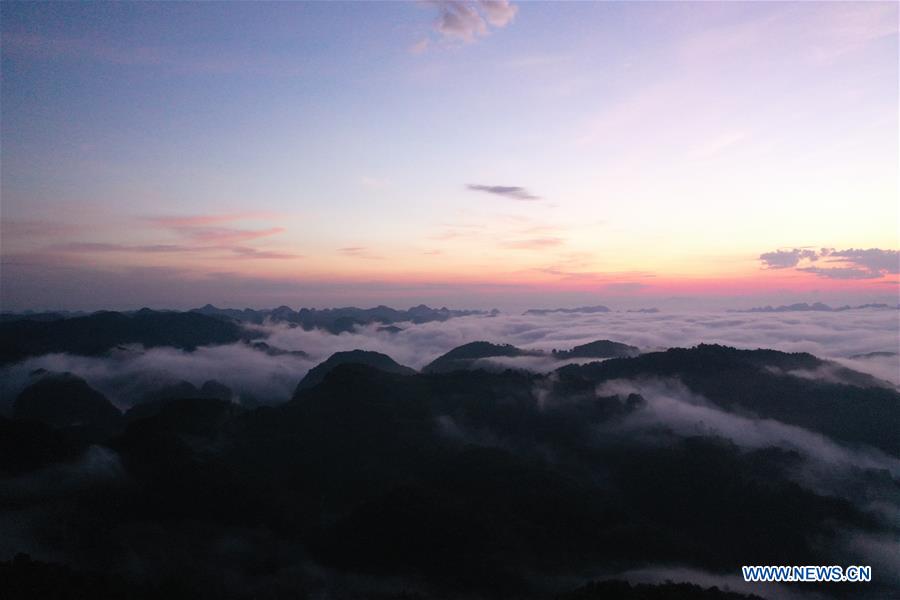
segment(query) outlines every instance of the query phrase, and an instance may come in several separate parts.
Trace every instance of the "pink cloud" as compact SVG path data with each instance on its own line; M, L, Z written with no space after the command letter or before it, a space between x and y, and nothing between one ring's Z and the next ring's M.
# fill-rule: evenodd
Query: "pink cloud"
M236 221L269 218L274 215L267 213L229 213L227 214L216 214L177 216L153 217L145 219L158 227L169 229L181 236L202 243L230 244L262 238L282 233L286 230L282 227L273 227L261 229L244 229L232 227L212 226Z
M355 246L353 247L338 248L338 252L346 256L350 257L379 260L382 260L384 257L377 255L371 253L368 248Z
M564 239L557 237L538 237L540 238L523 239L504 242L501 247L512 249L521 249L526 250L543 249L560 246L564 243Z
M182 228L176 228L178 232L183 235L199 242L213 242L221 244L253 240L282 233L286 230L281 227L277 227L255 230L250 230L231 228L184 227Z
M279 216L272 213L262 212L243 212L239 213L208 214L194 215L182 215L147 217L146 220L161 226L173 228L202 226L242 220L273 218Z

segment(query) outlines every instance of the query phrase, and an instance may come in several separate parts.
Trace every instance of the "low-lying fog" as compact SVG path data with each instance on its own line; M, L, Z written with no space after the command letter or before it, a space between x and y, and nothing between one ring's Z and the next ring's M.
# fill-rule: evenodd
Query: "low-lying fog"
M6 408L28 381L35 368L76 373L122 408L135 404L151 389L184 380L199 386L212 378L230 387L240 400L277 403L288 399L305 372L335 352L360 348L385 353L400 363L418 369L454 347L477 340L511 344L524 349L565 349L601 338L639 346L644 352L713 342L740 348L769 348L792 352L808 352L900 386L900 360L896 353L900 343L900 311L893 309L861 309L837 312L749 313L710 312L654 313L615 312L588 314L569 314L473 316L421 324L399 323L400 332L380 331L377 324L359 328L353 333L334 335L319 329L307 331L282 324L251 326L270 346L285 350L303 350L309 358L289 354L271 355L243 343L199 348L191 352L168 348L118 350L105 357L88 357L57 354L36 357L5 367L0 373L0 386ZM552 358L529 356L494 360L506 366L536 371L550 371L563 363Z

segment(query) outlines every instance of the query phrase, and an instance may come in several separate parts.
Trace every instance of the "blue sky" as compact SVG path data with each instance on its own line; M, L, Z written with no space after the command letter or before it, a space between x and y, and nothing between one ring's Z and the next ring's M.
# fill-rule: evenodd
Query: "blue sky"
M292 3L7 3L2 6L2 80L4 306L46 305L61 297L91 308L99 299L79 289L79 274L105 290L138 279L152 279L153 302L176 304L187 286L234 304L302 303L301 294L323 304L442 298L434 289L464 289L477 305L526 292L589 299L629 290L648 295L829 291L868 298L896 294L897 204L897 5L893 3ZM759 262L764 252L805 248L879 249L877 271L865 258L823 258L844 271L808 270L814 260L806 255L788 268ZM468 185L521 187L532 200L474 189ZM106 296L103 302L119 306L133 301Z

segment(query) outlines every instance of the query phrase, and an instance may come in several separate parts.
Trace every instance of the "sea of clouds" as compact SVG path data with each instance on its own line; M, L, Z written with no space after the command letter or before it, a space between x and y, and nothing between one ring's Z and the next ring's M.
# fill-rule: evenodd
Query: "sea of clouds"
M243 343L199 348L191 352L172 348L132 348L100 357L54 354L31 358L0 369L0 390L6 410L37 369L74 372L123 409L140 401L147 391L184 380L199 386L205 381L215 379L235 391L236 400L275 403L287 400L306 372L335 352L360 349L382 352L400 363L418 369L457 346L477 340L511 344L524 349L537 350L567 349L599 339L609 339L639 347L644 352L713 343L749 349L768 348L791 352L808 352L900 386L900 310L871 308L837 312L750 313L710 312L609 313L473 316L420 324L400 323L401 332L380 331L377 324L357 328L354 332L334 335L322 330L310 330L274 323L249 327L270 345L280 349L305 351L308 357L286 354L275 357ZM545 373L565 364L546 355L490 360L498 365ZM859 357L874 352L895 354Z

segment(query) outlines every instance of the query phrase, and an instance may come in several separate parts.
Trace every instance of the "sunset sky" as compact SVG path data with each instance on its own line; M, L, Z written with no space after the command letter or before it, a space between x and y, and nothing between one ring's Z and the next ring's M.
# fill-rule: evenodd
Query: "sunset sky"
M700 299L745 305L788 301L898 302L898 3L457 3L440 1L412 3L3 3L2 10L2 310L185 307L211 302L221 306L432 304L469 307L594 304L655 306L667 301Z

